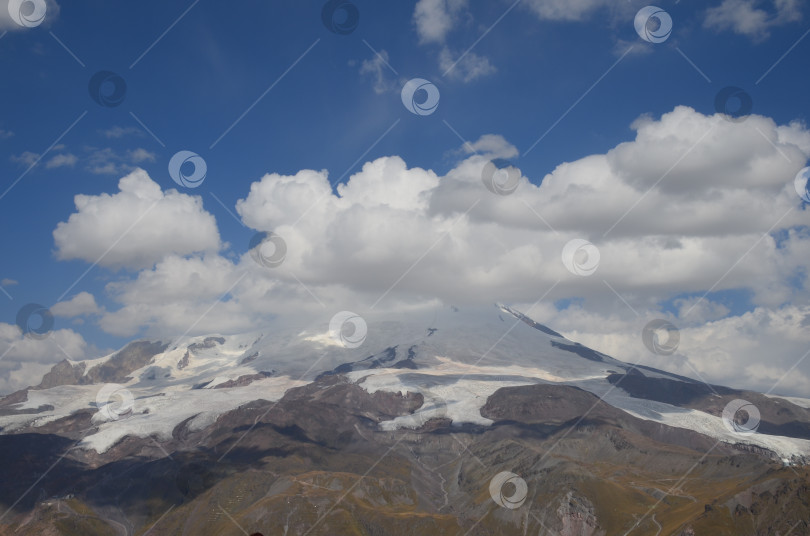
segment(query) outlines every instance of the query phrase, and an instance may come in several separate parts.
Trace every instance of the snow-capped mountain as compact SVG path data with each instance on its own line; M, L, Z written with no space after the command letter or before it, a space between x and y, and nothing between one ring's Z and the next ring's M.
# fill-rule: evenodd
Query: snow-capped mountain
M36 427L64 418L82 409L109 404L123 406L115 411L99 411L92 419L99 429L83 438L80 446L103 452L125 436L170 438L175 426L189 419L191 430L209 426L219 416L257 398L277 402L288 389L306 384L322 374L343 374L369 392L420 393L433 402L411 414L383 422L382 428L414 427L434 417L447 417L457 425L468 423L487 425L493 422L479 413L489 397L500 388L542 383L575 386L599 396L609 404L639 418L699 432L722 441L749 444L771 450L787 461L796 456L810 456L810 440L762 433L742 435L725 425L722 416L685 406L636 396L615 382L626 375L709 392L715 399L721 396L699 382L646 367L628 364L575 343L507 306L500 305L489 313L467 313L451 310L396 319L365 320L363 344L348 344L326 324L229 336L214 335L186 338L169 345L152 343L153 356L142 365L109 382L92 371L114 364L124 351L83 364L68 362L74 370L81 365L83 372L69 379L68 384L28 390L27 400L9 405L0 425L6 433ZM810 400L793 400L793 404L810 407ZM771 404L789 403L773 397Z
M418 448L426 449L426 438L438 425L455 439L458 433L497 438L504 426L559 427L562 442L571 431L583 426L611 426L665 445L667 449L704 449L730 456L735 452L758 456L764 464L803 466L810 457L810 400L780 398L711 385L651 368L629 364L576 343L507 306L500 305L487 311L442 310L426 315L413 313L392 318L344 313L327 322L270 328L249 334L188 337L169 342L138 341L113 354L92 361L59 363L38 385L5 397L0 403L0 440L26 441L33 437L68 438L76 443L70 458L91 468L105 468L131 458L161 456L194 457L203 447L224 457L263 436L264 431L251 435L257 425L271 418L273 429L345 450L348 457L360 447L349 447L336 438L418 434ZM459 491L445 482L440 485L445 495ZM438 459L443 455L428 449L420 456ZM334 427L319 420L332 414ZM313 462L310 470L324 470ZM414 460L424 470L422 457Z

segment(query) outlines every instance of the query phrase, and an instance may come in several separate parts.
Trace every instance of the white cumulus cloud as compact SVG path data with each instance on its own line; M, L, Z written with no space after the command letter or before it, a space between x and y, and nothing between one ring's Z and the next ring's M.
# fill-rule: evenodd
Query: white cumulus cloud
M461 13L467 6L467 0L419 0L415 7L413 18L421 43L443 43L447 35L458 22Z
M771 1L751 0L724 0L721 4L707 9L703 27L721 30L726 30L746 36L756 41L761 41L769 37L771 29L789 23L798 21L802 19L801 3L797 0L775 0Z
M18 326L4 323L0 323L0 361L0 394L6 394L39 383L42 377L55 364L65 359L81 360L87 357L88 351L96 350L89 346L81 335L69 329L57 329L49 333L47 338L42 339L23 336Z
M101 311L95 300L94 296L87 292L80 292L68 300L57 303L49 309L54 316L70 318L98 313Z
M540 19L547 20L579 21L590 15L592 12L615 3L608 0L529 0L527 3L529 7Z
M220 246L219 232L214 217L203 209L201 198L171 190L165 192L142 170L136 170L119 181L119 192L113 195L103 194L95 196L79 195L75 197L76 212L69 217L68 221L59 223L53 233L57 257L62 260L79 259L109 267L145 268L171 254L190 254L195 252L216 251Z

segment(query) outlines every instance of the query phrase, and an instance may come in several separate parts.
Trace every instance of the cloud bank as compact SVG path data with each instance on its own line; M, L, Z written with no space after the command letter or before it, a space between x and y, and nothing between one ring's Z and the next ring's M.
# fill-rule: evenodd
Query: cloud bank
M780 126L768 117L752 116L740 123L680 106L658 118L642 116L632 124L636 137L608 151L561 164L544 177L523 177L512 195L495 195L482 183L482 170L491 159L507 159L520 168L519 152L501 136L488 134L459 150L460 160L446 175L408 165L400 156L386 156L366 163L344 183L332 188L327 170L303 170L291 175L270 173L255 181L234 208L247 227L243 243L232 250L222 244L214 216L204 208L201 197L162 189L141 169L121 179L118 193L76 197L76 212L54 229L57 256L124 270L107 285L102 300L83 292L54 308L61 317L88 317L108 333L125 337L244 332L293 315L329 316L343 309L365 314L448 305L475 307L508 302L574 339L626 360L639 362L716 382L767 390L778 380L779 388L796 394L810 387L810 361L779 380L810 347L807 260L810 256L808 219L792 180L810 156L810 131L799 122ZM647 320L665 317L681 329L681 347L667 359L648 353L639 335ZM562 262L562 249L572 239L585 239L599 249L600 262L592 276L573 275ZM286 258L277 268L262 267L247 251L255 231L274 232L286 242ZM748 307L733 314L721 291L731 291L750 296ZM86 344L77 340L72 343L78 353ZM16 339L8 334L3 351Z

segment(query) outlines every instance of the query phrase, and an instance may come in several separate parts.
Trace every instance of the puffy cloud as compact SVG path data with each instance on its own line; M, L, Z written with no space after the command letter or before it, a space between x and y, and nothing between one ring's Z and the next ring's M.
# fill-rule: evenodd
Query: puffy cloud
M363 60L361 64L360 71L360 75L369 75L373 80L373 88L376 94L381 94L393 91L398 91L397 81L393 79L391 67L388 63L389 59L388 53L384 50L381 50L370 59Z
M104 175L122 175L135 170L138 165L156 161L156 154L145 149L140 148L119 152L109 148L84 147L82 159L86 164L85 168L89 173ZM79 160L76 155L68 152L63 152L52 156L45 162L45 169L55 169L65 167L74 167ZM26 151L18 155L12 155L10 160L24 167L32 166L48 155L42 155L30 151ZM60 144L52 148L54 152L66 150L66 145ZM107 131L108 137L115 137L119 133L114 129L111 131Z
M761 41L769 37L772 28L803 19L799 0L776 0L764 2L757 0L724 0L721 4L707 10L704 22L704 27L720 30L729 30L748 37L756 41ZM763 4L773 4L773 11L770 12L758 7Z
M743 237L751 233L764 233L782 217L776 229L805 222L798 211L786 214L790 209L798 207L798 198L793 190L792 180L807 158L806 145L809 132L800 124L778 127L768 118L753 115L744 123L733 123L718 115L706 116L683 105L657 119L643 118L635 122L636 140L619 145L605 154L587 156L574 162L564 163L544 177L540 186L528 184L513 196L485 198L470 215L487 221L495 219L510 227L533 229L538 227L540 215L559 232L575 232L603 242L607 240L615 244L624 239L641 239L637 246L653 246L656 253L689 247L691 239L715 236ZM469 176L477 174L479 163L470 159L450 173L432 198L436 210L463 210L478 196L480 188ZM658 242L667 244L666 248L654 247Z
M85 150L87 154L87 170L93 174L110 175L119 175L133 171L139 165L145 162L153 162L157 159L155 154L144 149L139 148L120 153L110 148L103 148L87 147Z
M45 166L47 169L51 169L63 167L73 167L79 159L75 155L67 153L69 154L60 154L56 155L49 159Z
M728 316L704 322L695 322L694 314L674 316L647 311L637 317L631 314L596 312L576 307L561 311L538 311L539 321L546 321L571 339L626 361L650 366L716 384L796 396L806 396L810 385L810 358L807 354L810 343L810 307L790 305L778 308L758 307L751 311L738 316ZM644 346L641 335L644 325L654 318L665 318L679 328L679 346L673 355L656 355ZM703 300L699 306L722 314L723 305Z
M176 256L169 256L150 270L143 270L132 280L120 280L107 285L107 295L121 305L118 309L105 311L100 320L101 329L111 334L128 337L138 334L154 339L175 337L182 334L240 333L262 328L272 321L311 319L313 314L324 314L323 305L310 294L306 286L295 280L295 275L282 267L271 271L255 263L249 255L233 260L217 255L184 258ZM316 289L329 304L354 303L354 291L345 287L331 287L327 285Z
M70 318L99 313L101 310L97 304L93 295L87 292L80 292L80 293L65 301L57 303L49 309L54 316Z
M146 150L142 148L137 148L137 149L128 151L127 154L129 160L136 164L140 164L144 162L155 162L156 158L155 154Z
M21 165L25 167L29 167L35 164L39 159L41 155L30 151L26 151L18 155L13 155L10 157L11 161Z
M547 20L556 20L577 21L582 20L598 9L609 6L613 3L608 0L529 0L527 3L529 7L540 19Z
M120 336L133 336L145 327L147 333L161 335L169 334L176 335L184 333L190 329L195 333L232 332L246 331L254 327L255 319L250 317L250 312L239 307L238 301L231 299L218 304L217 300L232 289L235 283L240 282L240 275L235 265L229 260L216 255L186 258L170 255L160 262L153 269L140 272L134 280L110 283L107 287L108 294L123 306L116 311L103 315L100 324L105 331ZM248 288L242 287L240 292L250 292Z
M421 44L437 44L442 46L438 56L439 68L449 77L466 83L485 76L495 73L496 69L489 59L468 50L462 55L454 52L445 44L449 33L456 27L465 14L469 17L467 10L467 0L420 0L415 7L413 18L419 38Z
M459 79L466 83L482 77L494 74L497 70L491 63L488 58L480 56L472 52L467 52L464 56L455 57L448 47L444 47L440 53L439 58L439 67L449 76L453 78Z
M526 287L543 291L558 282L553 298L602 296L609 291L601 281L657 299L710 289L751 288L759 305L780 305L795 291L789 281L798 273L807 242L806 233L791 229L780 243L770 232L806 224L791 181L807 156L802 147L809 133L799 125L778 128L770 119L753 115L745 123L732 123L720 115L706 116L681 106L657 120L645 117L633 124L637 138L607 152L560 165L537 185L524 181L513 196L491 195L481 182L482 168L491 155L473 154L441 178L429 170L410 168L397 156L369 162L333 195L325 172L302 171L293 176L268 175L251 187L250 195L236 206L247 226L280 234L288 243L286 266L307 285L337 284L370 294L382 293L419 258L396 288L407 296L438 296L449 302L516 300L525 297ZM564 243L573 238L589 238L603 253L597 278L573 278L559 260ZM493 136L477 140L473 148L514 157L515 151Z
M447 35L453 28L458 21L460 13L467 5L467 0L419 0L415 7L413 19L421 43L443 43Z
M44 339L25 337L16 325L0 323L0 383L0 394L6 394L39 383L42 377L56 363L64 359L79 360L85 358L91 349L81 335L69 329L58 329L53 331Z
M169 190L165 192L142 170L136 170L119 181L119 192L113 195L103 194L97 196L79 195L75 197L76 212L70 216L67 222L60 222L53 232L57 257L64 260L79 259L109 267L145 268L173 253L181 255L218 250L220 246L219 234L214 217L204 210L201 198Z
M484 157L490 159L509 159L517 157L519 153L516 147L511 144L501 135L485 134L479 138L476 142L463 144L462 150L467 153L478 153Z

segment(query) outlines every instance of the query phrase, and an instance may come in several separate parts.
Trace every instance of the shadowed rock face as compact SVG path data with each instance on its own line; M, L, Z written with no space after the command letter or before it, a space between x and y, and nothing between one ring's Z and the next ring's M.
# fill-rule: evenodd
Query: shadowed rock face
M23 414L34 414L53 409L53 406L45 405L38 408L20 409L15 408L16 405L28 401L28 389L24 389L13 393L0 400L0 416Z
M189 364L190 356L190 352L191 351L187 350L184 355L179 362L178 361L177 368L178 370L182 370L188 366Z
M51 371L45 374L40 384L32 389L46 389L63 385L87 385L101 383L119 383L127 381L131 373L149 364L156 355L165 351L168 345L160 342L138 341L129 344L107 361L92 368L85 373L86 363L79 363L72 365L68 360L63 360L52 367Z
M202 343L194 343L188 346L188 349L193 352L196 351L213 348L218 345L221 345L225 343L225 339L222 337L206 337Z
M601 401L594 395L576 387L555 385L534 385L498 389L487 401L481 410L481 415L495 421L510 421L529 424L537 423L550 424L563 424L588 412L591 418L616 419L622 418L625 413Z
M607 379L610 383L618 386L633 397L667 403L679 406L687 406L712 394L729 395L739 395L741 391L719 386L713 386L701 383L686 382L673 380L665 378L653 378L647 377L640 373L636 374L629 373L627 374L610 374Z
M254 381L273 376L273 372L262 371L256 374L248 375L243 375L236 379L223 382L214 386L215 389L219 389L235 387L241 387L249 385Z
M154 356L166 350L168 343L139 341L128 345L109 360L87 371L86 377L82 379L81 384L113 383L121 383L127 381L132 372L150 363Z
M420 368L414 360L416 356L416 344L407 348L407 354L398 346L389 347L381 352L370 356L359 361L346 363L340 365L333 370L325 373L322 375L343 374L358 370L365 370L385 368L406 369L404 368L416 370Z
M368 391L340 375L331 375L289 391L279 402L255 401L223 415L204 429L191 429L187 421L175 428L171 439L127 437L104 454L70 449L74 442L56 435L80 434L90 421L56 422L43 432L0 436L0 467L5 475L0 500L5 509L23 495L8 518L0 521L0 534L124 534L123 527L138 535L155 525L150 534L213 534L231 536L247 533L332 535L337 534L501 534L505 536L542 533L597 536L622 534L634 527L639 534L656 534L660 523L663 534L747 534L753 526L758 534L786 533L794 523L810 518L810 471L805 467L783 468L764 453L745 452L697 434L634 418L578 388L558 384L501 388L489 397L481 413L496 422L491 426L452 426L448 420L433 420L416 430L381 431L379 422L408 414L424 404L423 395ZM497 506L490 495L490 481L501 471L513 472L526 482L525 503L515 510ZM61 455L65 458L27 494L33 466L41 475ZM672 484L689 471L690 478L674 490ZM656 517L646 515L654 505Z
M700 410L713 415L721 415L726 405L734 399L744 399L756 406L761 416L758 432L766 434L803 439L810 439L810 410L803 408L783 399L768 397L756 392L737 390L726 387L693 382L686 382L664 378L652 378L639 374L609 374L608 381L637 398L662 402L677 406Z
M86 365L85 363L78 363L74 366L66 359L53 366L51 370L43 376L42 382L33 389L46 389L63 385L78 385L84 373Z

